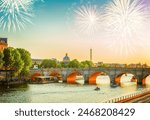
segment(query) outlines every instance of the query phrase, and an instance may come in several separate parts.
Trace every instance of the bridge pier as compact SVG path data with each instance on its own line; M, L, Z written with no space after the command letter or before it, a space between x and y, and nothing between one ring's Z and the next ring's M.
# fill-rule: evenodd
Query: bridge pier
M114 75L109 75L110 79L110 83L115 83L116 76Z
M137 78L137 82L138 84L142 84L142 81L144 77L143 75L137 75L136 78Z
M62 71L61 75L62 77L62 81L66 83L67 81L67 71Z
M89 75L84 75L84 80L85 84L88 84L89 82Z
M67 81L67 76L66 75L62 75L62 80L65 84Z

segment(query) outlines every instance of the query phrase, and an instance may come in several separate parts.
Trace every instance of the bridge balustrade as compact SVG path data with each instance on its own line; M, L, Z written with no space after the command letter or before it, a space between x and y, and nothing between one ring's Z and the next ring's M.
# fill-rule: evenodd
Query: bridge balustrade
M130 94L123 95L118 97L112 98L108 100L103 102L104 103L117 103L124 100L135 97L141 95L145 94L146 93L150 92L150 88L146 88L148 89L144 89L141 91L137 91Z

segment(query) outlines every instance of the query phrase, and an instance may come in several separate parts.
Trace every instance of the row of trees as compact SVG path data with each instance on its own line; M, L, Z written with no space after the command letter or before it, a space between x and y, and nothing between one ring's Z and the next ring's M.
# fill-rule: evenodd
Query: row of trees
M15 48L17 49L10 47L7 48L0 52L0 68L3 69L8 70L12 70L16 71L12 74L15 76L21 75L24 76L22 75L27 75L29 72L31 65L32 67L32 62L31 55L27 50L20 48Z
M73 60L68 63L60 62L56 61L58 60L45 59L45 61L44 59L40 65L40 67L45 68L89 68L93 66L93 63L90 61L86 61L88 60L80 62L76 59Z

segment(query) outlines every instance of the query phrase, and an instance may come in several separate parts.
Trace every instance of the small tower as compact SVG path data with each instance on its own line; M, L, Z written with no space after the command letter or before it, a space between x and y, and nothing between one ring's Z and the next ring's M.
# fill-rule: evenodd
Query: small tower
M90 49L90 61L92 61L92 49Z

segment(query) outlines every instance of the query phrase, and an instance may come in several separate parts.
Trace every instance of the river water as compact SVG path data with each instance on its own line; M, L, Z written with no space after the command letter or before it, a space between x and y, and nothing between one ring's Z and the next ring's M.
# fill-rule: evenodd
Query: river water
M101 90L99 91L94 91L94 90L96 86L94 85L71 85L64 83L53 83L49 84L28 84L30 85L14 88L12 88L0 90L0 102L3 103L97 103L105 101L111 98L117 97L118 96L136 91L143 89L144 88L138 88L137 86L133 86L121 88L121 87L114 88L110 88L110 86L108 85L101 85Z

